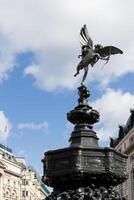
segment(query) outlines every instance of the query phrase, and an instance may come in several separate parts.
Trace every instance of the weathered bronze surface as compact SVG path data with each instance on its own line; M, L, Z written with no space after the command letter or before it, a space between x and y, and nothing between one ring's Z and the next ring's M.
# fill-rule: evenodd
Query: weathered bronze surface
M104 64L108 63L109 60L111 55L117 54L121 54L123 53L119 48L112 46L106 46L104 47L100 44L94 45L94 48L93 46L93 42L88 33L88 31L86 25L85 25L81 28L80 32L80 36L81 52L82 52L81 55L78 56L79 58L82 57L82 59L78 65L77 67L77 71L75 75L73 76L77 76L78 75L80 70L84 69L84 73L83 78L81 83L83 84L87 76L88 70L88 65L90 64L92 68L96 63L97 63L99 59L104 60L106 60L106 63Z
M98 138L95 131L93 129L93 124L98 122L100 117L99 113L91 107L88 103L88 98L90 94L89 90L83 84L88 72L88 65L94 66L95 63L100 59L109 60L110 55L123 52L119 49L113 46L103 47L97 44L93 50L93 43L88 34L86 26L81 29L80 36L81 34L82 54L82 59L77 68L77 73L74 75L76 76L82 68L85 71L81 85L78 89L78 105L72 110L67 114L67 119L74 125L74 129L69 140L70 146L66 148L51 151L47 151L42 161L44 170L42 178L45 184L49 186L54 188L54 191L48 196L46 200L125 200L124 198L119 196L119 194L112 188L126 180L127 177L125 168L126 160L127 156L126 155L116 151L115 149L108 147L99 147L98 142ZM122 137L122 128L120 134ZM111 143L115 141L111 139Z
M103 148L98 146L98 138L92 127L93 124L99 121L99 113L91 107L88 104L87 98L90 96L90 93L84 85L81 85L78 89L79 98L78 99L78 104L75 109L67 113L67 119L75 125L74 130L71 135L70 140L70 147L46 152L43 160L44 168L44 173L43 180L45 184L54 188L54 192L46 199L64 199L97 200L121 200L118 193L113 190L113 187L126 180L126 174L125 167L126 155L120 153L116 151L112 148L104 147Z
M93 183L91 187L82 187L72 190L68 190L63 192L59 194L56 192L52 192L52 193L48 198L47 196L47 200L54 199L65 200L69 200L73 199L78 200L109 200L125 200L125 198L120 198L119 194L111 187L108 189L104 187L100 187L96 189Z

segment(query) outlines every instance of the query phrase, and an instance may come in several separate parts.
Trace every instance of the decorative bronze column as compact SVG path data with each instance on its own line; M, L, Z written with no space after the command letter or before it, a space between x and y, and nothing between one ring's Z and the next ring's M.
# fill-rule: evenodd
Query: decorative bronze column
M120 200L122 199L117 192L113 190L113 187L116 186L126 180L125 165L126 155L120 153L111 148L106 147L104 148L98 146L98 138L92 127L93 124L99 121L99 113L91 107L88 104L87 98L89 97L90 93L84 85L83 85L78 88L79 99L78 100L78 106L67 114L67 119L75 125L74 130L71 135L70 140L70 147L46 152L43 161L44 167L44 171L43 180L45 184L54 188L54 192L46 198L49 200L58 199L64 199L97 200Z
M120 197L118 193L113 188L126 180L126 176L125 165L127 156L117 151L113 148L107 147L98 147L98 138L95 131L93 129L93 124L99 122L99 113L88 105L88 98L90 95L89 91L83 83L85 79L85 73L80 87L78 89L78 105L72 110L67 114L67 119L74 125L74 129L69 140L70 142L70 146L66 148L49 151L46 152L43 160L42 160L44 168L43 181L46 185L54 188L53 192L47 198L47 200L112 200L123 200L124 198ZM82 56L86 56L88 55L84 52ZM79 74L79 66L77 71ZM85 66L83 63L83 69Z

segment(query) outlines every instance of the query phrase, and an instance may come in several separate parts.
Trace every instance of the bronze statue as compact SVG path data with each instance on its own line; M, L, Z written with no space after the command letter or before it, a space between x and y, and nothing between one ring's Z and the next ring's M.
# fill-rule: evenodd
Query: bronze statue
M81 28L80 33L80 41L82 54L78 56L79 58L82 57L82 59L78 65L77 67L77 71L75 75L73 76L77 76L78 75L80 70L84 69L84 73L83 78L81 83L82 85L85 80L88 72L88 66L90 63L91 67L93 67L99 59L108 61L104 64L108 63L109 60L111 55L117 54L121 54L123 53L119 48L112 46L106 46L104 47L100 44L94 45L94 48L93 46L93 42L88 33L88 31L86 25L85 25Z

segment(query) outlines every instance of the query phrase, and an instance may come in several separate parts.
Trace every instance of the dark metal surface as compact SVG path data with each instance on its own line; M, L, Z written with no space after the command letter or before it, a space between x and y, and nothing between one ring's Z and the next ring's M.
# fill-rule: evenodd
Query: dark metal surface
M78 105L71 111L67 115L68 120L75 125L74 129L69 140L70 142L70 147L46 152L43 161L44 169L43 180L45 184L54 188L54 192L47 198L47 200L54 199L58 200L67 199L92 200L119 200L123 199L119 197L118 193L114 191L112 187L117 185L121 183L126 180L126 176L125 165L127 156L123 154L116 151L112 148L103 148L98 146L98 138L96 134L93 130L93 124L99 121L99 113L88 105L88 101L87 99L90 95L90 93L84 85L81 85L78 89Z
M80 38L81 50L82 54L78 56L79 58L82 57L82 59L78 65L77 68L76 74L73 76L77 76L79 74L80 70L84 69L84 73L83 78L81 83L83 84L87 76L88 70L88 65L91 65L92 67L97 63L99 59L104 60L106 60L106 63L104 64L108 63L109 60L111 55L117 54L121 54L123 53L119 48L112 46L107 46L103 47L102 45L98 44L93 46L93 42L91 38L89 36L88 31L86 25L85 25L81 28L80 33Z
M82 187L72 190L68 190L60 193L58 192L54 192L49 196L45 199L48 200L56 200L54 199L63 200L95 200L125 200L125 198L121 198L118 193L118 192L113 189L113 187L111 187L108 189L104 187L95 188L95 185L94 187L93 183L91 187Z
M124 170L125 164L125 160L126 156L122 154L117 152L111 148L94 148L71 146L73 147L46 152L45 157L46 158L45 163L46 164L44 180L47 185L53 187L60 189L66 189L68 188L72 189L75 187L82 187L83 185L88 186L94 183L98 187L103 186L107 187L108 186L115 186L123 182L126 178L126 174Z
M99 113L91 107L88 105L88 101L87 99L90 95L90 93L84 85L81 85L78 89L78 96L79 94L78 102L78 106L73 110L68 113L67 114L67 118L71 123L76 124L85 124L85 123L89 125L93 124L99 121Z

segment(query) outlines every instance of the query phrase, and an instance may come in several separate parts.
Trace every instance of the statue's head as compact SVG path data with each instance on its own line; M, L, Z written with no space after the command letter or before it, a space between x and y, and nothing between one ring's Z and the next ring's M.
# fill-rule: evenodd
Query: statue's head
M98 45L94 45L96 51L97 51L103 48L104 47L100 44L96 44Z

